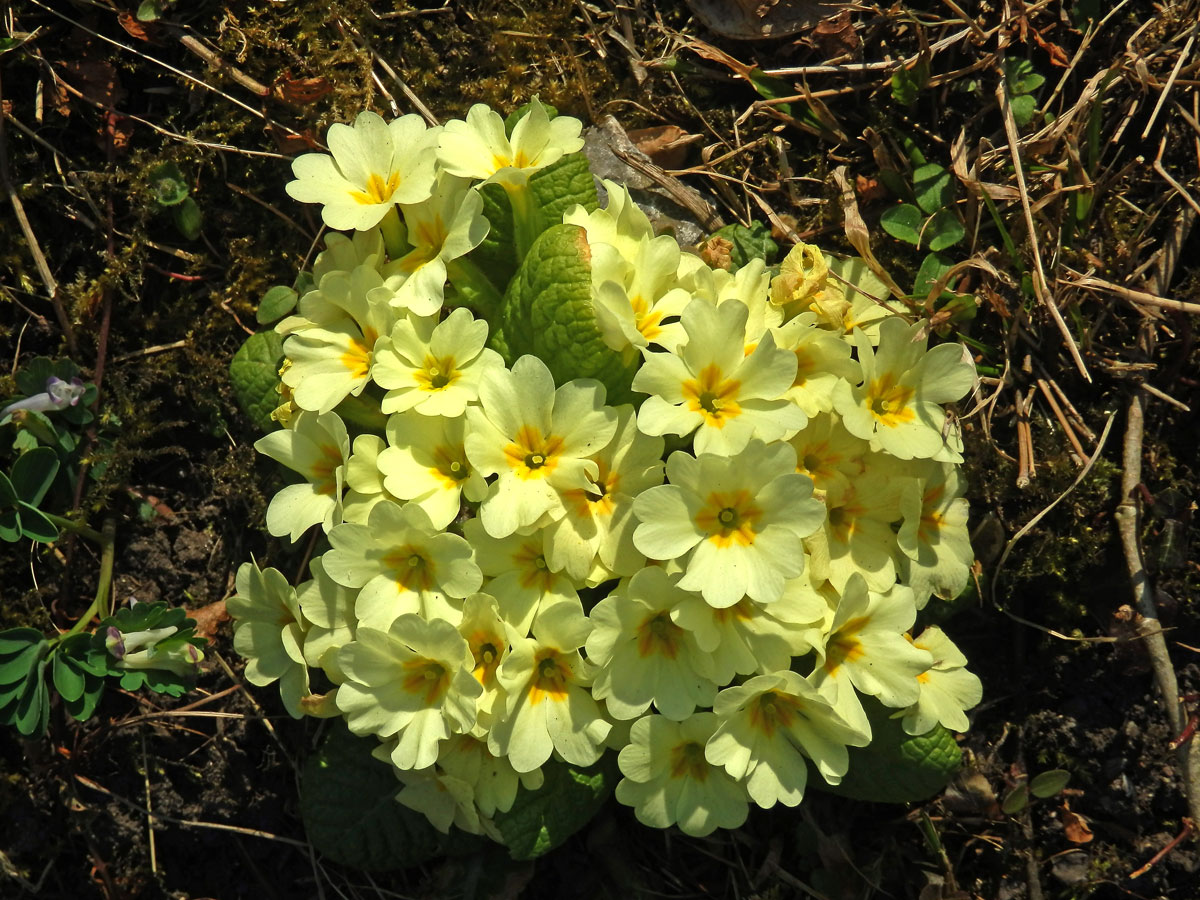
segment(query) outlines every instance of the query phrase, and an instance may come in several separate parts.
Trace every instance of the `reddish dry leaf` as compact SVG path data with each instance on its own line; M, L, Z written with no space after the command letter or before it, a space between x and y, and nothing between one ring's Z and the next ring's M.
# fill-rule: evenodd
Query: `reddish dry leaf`
M272 124L268 124L266 129L275 142L280 152L286 154L296 154L311 150L319 151L323 149L312 129L305 129L300 135L288 132Z
M1070 810L1069 806L1064 802L1063 809L1063 824L1065 837L1074 844L1083 844L1092 841L1094 836L1092 831L1083 817Z
M1065 68L1069 67L1069 59L1068 55L1064 49L1056 44L1051 42L1046 39L1036 30L1031 30L1032 35L1036 43L1049 54L1051 64L1058 67Z
M118 21L121 26L128 34L136 39L148 42L152 42L153 39L148 32L148 28L147 23L139 22L130 12L121 12L118 17Z
M333 85L328 79L322 76L299 78L294 78L286 71L273 85L273 90L277 98L286 103L297 106L302 106L311 104L326 96L333 91Z
M684 165L689 145L702 139L702 135L690 134L674 124L629 130L627 135L637 148L659 166L668 169L680 168Z
M731 241L723 237L711 236L700 246L700 256L709 267L729 270L732 264L731 252L733 245Z
M118 105L127 95L119 80L115 67L106 61L76 60L61 63L61 68L65 76L59 84L58 96L56 105L60 114L66 116L70 113L69 100L75 91L85 99L101 107L110 108Z
M223 599L189 612L189 616L196 621L195 634L210 641L214 638L220 626L231 618L226 609L226 603Z

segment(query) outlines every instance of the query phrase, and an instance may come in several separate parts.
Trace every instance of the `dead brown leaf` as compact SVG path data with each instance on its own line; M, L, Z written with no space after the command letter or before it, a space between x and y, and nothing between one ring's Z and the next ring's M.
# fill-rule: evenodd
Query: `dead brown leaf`
M1068 804L1064 801L1063 808L1063 820L1064 834L1069 841L1076 844L1081 844L1091 842L1094 836L1092 831L1083 817L1077 813L1071 811Z
M628 130L627 135L640 151L662 168L671 169L684 167L689 146L703 139L702 135L689 133L674 124Z
M226 600L220 600L189 612L189 616L196 621L195 635L211 641L223 623L228 622L231 618L226 609Z
M835 17L821 20L812 31L811 38L814 44L830 59L850 54L855 56L861 48L861 40L851 20L850 9L843 9Z
M886 187L879 179L858 174L855 183L857 193L861 202L868 203L885 198L889 194Z
M128 94L120 83L115 67L107 61L82 59L63 62L60 67L65 76L59 80L56 108L62 116L70 115L70 98L74 93L97 105L108 108L114 107L124 100Z
M312 150L321 150L322 147L312 129L306 129L300 134L291 133L273 124L268 124L265 129L270 135L281 153L294 154Z
M138 40L149 42L153 42L152 27L144 23L137 20L135 16L128 12L121 12L118 16L118 21L122 28L131 36Z
M700 256L711 268L730 269L732 265L731 253L733 245L731 241L723 237L711 236L700 246Z

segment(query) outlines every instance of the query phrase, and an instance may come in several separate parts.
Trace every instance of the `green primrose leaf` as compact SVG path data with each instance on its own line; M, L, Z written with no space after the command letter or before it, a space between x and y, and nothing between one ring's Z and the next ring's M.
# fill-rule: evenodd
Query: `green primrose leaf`
M629 359L609 348L604 342L596 322L592 299L590 260L591 252L583 228L571 225L556 225L546 230L532 245L506 292L499 329L501 345L507 349L506 361L509 365L522 355L534 354L543 360L560 386L573 378L597 378L607 387L607 403L611 405L635 401L629 387L638 360L636 353Z
M20 500L35 507L39 504L52 484L59 469L59 461L56 453L48 447L40 447L22 454L17 460L12 469L12 482Z
M925 217L917 207L909 204L902 204L890 208L883 213L880 219L880 224L888 234L900 240L919 246L921 237L921 227Z
M917 167L913 173L913 187L918 206L927 214L934 214L944 209L953 203L954 193L951 173L942 166L935 163L931 163Z
M952 208L943 208L934 214L929 220L925 227L925 238L931 251L940 251L959 243L965 236L965 229Z
M256 319L259 324L266 324L277 320L290 313L295 306L299 298L299 294L293 288L281 285L277 285L270 288L263 296L256 311Z
M518 121L531 111L535 103L539 104L544 108L548 121L556 118L558 114L557 109L549 104L542 102L536 97L511 112L505 120L505 126L506 136L511 137L514 128Z
M186 181L179 167L173 162L165 162L154 167L150 173L150 182L155 202L164 207L169 207L181 204L188 198L189 193Z
M869 746L861 748L849 747L850 768L840 785L828 785L820 775L810 768L809 785L820 790L856 799L890 803L915 802L929 798L943 789L960 765L962 753L952 734L940 724L925 735L911 736L905 733L900 719L891 717L896 711L884 707L876 701L867 699L864 703L874 736Z
M582 205L588 213L598 208L598 195L587 157L582 153L572 153L564 156L553 164L542 169L530 176L528 184L535 204L538 208L544 228L562 222L563 214L577 204Z
M733 244L730 253L732 263L731 270L735 272L752 259L761 258L770 266L775 260L780 249L771 236L770 227L759 221L754 221L750 227L735 224L724 226L713 233L712 237L724 238Z
M21 533L27 538L36 542L45 543L53 543L59 539L59 532L57 528L44 514L34 507L21 501L19 515Z
M200 236L202 225L202 213L194 199L189 196L182 201L179 205L172 207L172 214L173 220L180 234L187 240L195 240Z
M533 791L520 787L512 808L508 812L495 814L494 820L513 859L528 860L543 855L558 846L588 823L604 804L620 777L614 754L606 754L595 766L582 768L555 761L547 762L542 768L545 778L543 786Z
M340 864L367 871L392 870L420 864L438 855L441 849L441 838L423 815L398 803L395 798L402 786L394 776L391 766L373 757L371 751L379 743L374 737L364 738L352 735L342 721L332 722L317 752L306 760L302 769L300 787L300 811L307 835L314 848L324 856Z
M230 379L237 402L258 429L264 432L273 430L277 425L270 417L271 413L280 403L278 371L284 355L281 337L273 331L264 331L251 336L245 341L234 356L230 366Z
M515 245L512 207L506 192L502 186L493 183L483 185L477 190L483 201L483 214L490 224L488 233L480 245L467 257L478 266L496 286L502 287L508 284L516 270L518 261Z
M1066 787L1070 780L1070 773L1062 769L1056 769L1043 772L1036 776L1030 781L1029 789L1033 796L1042 799L1048 798L1059 793Z

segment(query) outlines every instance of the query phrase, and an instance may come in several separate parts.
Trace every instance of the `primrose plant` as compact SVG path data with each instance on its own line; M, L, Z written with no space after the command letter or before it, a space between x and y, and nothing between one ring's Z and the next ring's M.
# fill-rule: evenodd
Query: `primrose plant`
M191 623L181 609L169 609L165 603L143 604L112 613L110 602L115 527L110 521L99 531L50 510L66 508L80 472L83 447L80 429L94 424L95 385L81 381L77 367L68 360L54 362L40 357L23 366L16 379L18 388L27 394L0 408L0 438L11 434L14 459L7 472L0 470L0 539L11 543L25 539L44 544L56 543L64 531L98 544L102 554L97 593L91 606L69 631L48 636L37 628L18 627L0 631L0 724L12 725L28 737L46 731L56 693L67 713L78 721L92 717L108 679L116 679L126 691L143 687L178 697L198 670L203 640L194 636ZM101 463L88 469L94 478L104 470ZM101 433L95 439L102 449L109 441ZM87 630L98 614L102 618L92 630Z
M614 793L644 824L702 835L743 824L751 806L799 805L810 783L843 787L872 765L905 767L872 739L949 741L952 770L958 754L945 729L965 730L981 686L948 636L936 626L913 632L919 609L964 590L972 563L959 441L943 407L972 390L975 368L959 343L927 346L927 323L910 321L860 259L836 260L809 244L795 245L774 273L761 258L719 269L654 229L623 186L606 180L602 207L582 148L581 123L534 101L507 119L482 104L439 128L408 115L388 123L369 111L328 131L331 152L295 159L289 195L320 206L330 233L295 307L274 328L283 341L278 428L255 445L294 474L266 509L269 533L297 541L316 525L327 540L297 587L275 569L244 563L228 606L251 684L276 683L291 715L341 716L396 771L399 801L435 824L506 839L505 820L560 767L591 767L614 757L621 776Z

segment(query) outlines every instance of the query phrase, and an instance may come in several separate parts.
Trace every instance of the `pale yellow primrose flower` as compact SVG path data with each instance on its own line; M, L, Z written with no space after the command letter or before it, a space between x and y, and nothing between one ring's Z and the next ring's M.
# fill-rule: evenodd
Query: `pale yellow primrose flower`
M523 185L531 174L559 160L562 156L579 151L583 146L581 121L568 116L560 116L550 119L543 105L535 98L531 103L529 112L516 123L510 137L506 135L504 118L484 104L475 104L468 112L465 120L450 120L443 128L438 145L437 158L445 172L471 179Z
M343 521L366 524L370 513L376 504L386 499L402 504L403 500L385 489L384 476L379 467L379 457L386 447L385 441L377 435L366 433L357 436L354 440L350 457L346 465L345 481L348 489L343 497Z
M692 298L687 291L679 287L676 274L680 253L679 245L672 236L665 235L641 240L634 260L626 260L615 246L588 242L592 252L593 304L602 338L609 347L619 352L647 347L650 343L673 352L687 336L677 320Z
M941 404L961 399L975 384L975 370L963 346L957 343L942 344L926 352L922 323L909 326L900 319L892 318L881 323L878 351L873 350L867 337L859 330L854 334L863 376L861 383L854 387L844 382L838 383L834 393L834 405L848 431L870 441L898 459L929 458L943 451L946 445L943 435L947 413Z
M788 440L797 453L797 470L814 479L814 494L825 500L829 506L838 506L850 487L851 482L865 471L865 460L870 454L869 443L852 435L841 426L839 417L833 413L823 413L814 417L807 427Z
M590 212L581 205L576 205L567 210L563 217L563 223L584 228L589 246L605 245L612 247L627 265L632 265L644 243L655 239L654 230L646 215L634 201L625 186L604 178L601 183L607 198L605 207Z
M342 520L342 494L350 445L345 426L338 416L331 412L320 415L309 412L299 412L291 421L291 428L272 432L257 441L254 446L256 450L304 476L307 483L288 485L272 497L266 516L268 531L275 536L289 536L294 543L312 525L321 524L326 533Z
M800 575L804 564L803 539L820 527L825 515L825 506L812 498L812 480L796 472L795 454L789 444L751 441L737 458L705 454L697 458L678 450L669 457L666 468L669 484L647 489L635 499L634 514L640 522L634 533L634 545L649 558L663 560L678 559L687 569L678 587L700 592L708 603L717 607L730 607L746 596L765 604L777 600L783 593L786 580Z
M354 608L357 591L337 584L325 573L323 556L311 559L308 567L313 578L299 586L296 591L297 601L303 620L308 624L303 643L303 656L309 666L321 668L334 684L341 684L345 677L337 666L336 657L339 648L354 639L357 623Z
M392 306L407 309L414 315L425 316L436 314L443 305L448 263L467 254L481 243L487 235L490 225L482 213L482 197L463 179L441 174L428 201L402 207L407 229L407 240L414 248L402 257L383 266L383 274L390 286L396 286Z
M901 519L900 500L903 493L914 481L895 460L882 454L863 456L864 471L853 478L839 494L826 496L827 516L823 527L806 540L815 579L828 579L837 591L843 590L848 580L856 575L861 576L872 590L885 591L896 581L895 558L898 552L896 536L891 525Z
M943 463L922 461L922 479L909 486L901 497L900 505L904 520L897 535L898 546L904 555L899 560L906 582L915 591L918 609L923 608L932 594L946 600L954 598L967 587L974 561L967 524L969 514L968 501L961 496L964 487L957 467Z
M338 663L347 680L338 688L336 700L352 733L398 739L389 757L399 769L422 769L437 761L439 743L454 734L469 732L476 720L476 701L483 689L471 674L473 662L467 642L450 623L440 620L427 621L416 615L408 614L397 617L387 630L360 625L355 639L338 650Z
M793 658L807 654L825 637L822 628L827 604L812 588L806 574L788 581L780 598L766 605L744 598L730 607L718 608L711 606L698 594L690 592L672 609L672 620L691 633L704 655L697 669L718 685L727 685L738 675L772 672L789 668Z
M689 338L678 354L644 351L644 362L632 381L633 390L650 394L638 412L638 428L650 435L675 434L685 436L695 431L694 445L698 454L711 453L732 456L740 453L752 436L768 442L792 435L808 422L804 412L784 398L796 375L796 355L776 348L770 334L765 335L749 356L745 356L747 308L743 303L729 302L716 307L704 300L693 300L683 312L681 322Z
M977 705L982 698L982 685L979 678L966 670L967 659L939 627L930 626L912 641L915 646L932 654L934 662L931 668L916 677L920 687L920 696L917 702L904 713L903 726L906 733L916 735L925 734L938 723L953 731L966 732L970 725L964 711Z
M416 203L428 197L434 181L435 157L431 150L437 144L440 128L428 129L420 116L413 114L403 116L388 123L375 113L365 110L357 116L352 126L335 124L330 127L327 138L332 156L313 152L293 159L292 168L297 179L284 186L287 193L298 201L323 204L322 217L326 225L337 230L366 230L376 226L396 203Z
M372 508L367 525L344 523L328 533L332 549L323 556L328 574L342 586L361 589L354 610L360 624L385 629L401 613L419 613L429 618L445 618L457 624L461 616L461 600L479 589L483 577L474 562L471 547L462 537L436 529L422 508L411 502L402 507L385 499Z
M376 345L373 377L376 383L388 390L381 403L381 411L387 414L413 409L426 416L460 417L467 405L477 400L479 384L505 365L498 352L484 347L488 332L487 322L475 319L466 308L458 308L440 323L430 319L402 319L396 323L390 335L381 338Z
M785 671L753 677L740 686L728 688L718 694L713 708L720 725L705 746L705 759L713 765L724 767L727 773L744 785L752 800L762 808L771 808L777 803L795 807L802 800L807 781L806 757L811 759L826 782L838 785L850 766L847 746L867 746L871 737L844 721L810 683L793 671Z
M359 396L370 380L375 344L379 337L391 332L395 319L390 303L393 292L385 286L379 272L369 265L361 265L349 273L335 272L323 278L319 295L331 305L344 311L344 316L294 332L285 341L284 350L290 364L282 374L283 383L292 389L294 401L299 408L323 413L328 412L349 395Z
M227 600L227 610L234 621L234 649L247 660L245 676L250 683L262 687L279 680L281 697L288 712L294 719L303 717L300 702L309 692L308 670L302 648L306 626L298 605L296 591L277 569L260 570L254 562L246 562L238 569L235 583L237 594Z
M492 538L477 518L464 522L463 533L475 552L475 560L487 579L485 589L496 598L501 618L521 636L527 635L539 615L554 605L567 602L582 615L583 608L578 596L575 582L565 573L551 566L547 559L546 530L539 529L529 534L515 534L502 538Z
M869 592L863 578L856 576L850 579L842 591L830 632L823 648L818 647L817 666L808 678L845 720L869 735L871 728L856 691L878 698L885 707L904 708L916 702L921 692L917 677L932 666L933 658L929 652L912 645L905 634L915 621L916 609L911 589L897 584L885 593Z
M510 810L516 798L518 787L523 785L528 790L536 790L545 782L540 768L527 773L517 773L506 758L492 755L488 749L485 741L461 734L452 738L443 745L436 766L447 774L471 785L473 789L474 802L482 817L489 819L497 813Z
M642 434L637 428L633 406L623 405L616 408L618 416L617 430L611 441L599 452L589 458L597 465L597 473L587 488L564 492L565 516L547 527L548 560L554 570L564 569L572 578L592 586L611 578L632 575L645 565L645 557L635 549L632 538L636 521L632 514L634 498L642 491L663 482L663 439Z
M492 718L492 710L498 706L503 710L506 694L497 677L497 670L511 650L507 627L500 616L496 598L487 593L475 593L464 601L462 619L458 626L459 633L467 640L474 662L472 674L484 690L477 703L477 721L472 733L485 740Z
M404 500L410 500L423 508L436 528L447 528L460 514L462 497L473 502L480 502L487 493L487 486L481 474L468 463L464 447L466 424L465 419L426 416L413 411L391 415L386 428L389 444L380 454L378 461L385 489Z
M748 805L746 791L722 769L713 767L705 758L705 746L717 727L717 718L712 712L700 712L681 722L672 722L659 715L646 716L633 724L628 744L619 752L618 764L624 777L614 792L618 801L633 808L639 821L652 827L664 828L677 824L684 833L702 838L718 828L739 828L747 819Z
M526 772L541 767L555 751L571 765L591 765L601 756L604 741L611 727L589 691L595 668L579 654L591 628L589 620L568 604L556 604L536 621L533 639L513 635L513 649L498 671L499 680L507 692L507 705L502 718L497 714L488 737L489 750L495 755L506 755L517 772Z
M600 667L592 686L593 698L604 701L611 716L625 721L642 715L652 703L657 711L671 720L682 721L699 707L710 707L719 686L703 674L708 670L704 653L693 635L673 620L671 611L688 597L688 593L678 589L665 571L657 567L644 568L593 607L589 614L593 627L585 646L589 661Z
M839 337L815 325L815 315L805 313L791 320L781 327L772 330L776 346L793 351L797 360L797 372L792 386L784 395L799 407L811 418L833 409L833 391L840 381L856 384L862 380L861 370L857 362L851 358L851 347Z
M444 834L448 834L452 826L468 834L487 835L498 841L502 838L492 824L481 817L475 802L473 786L469 782L445 772L433 765L419 770L405 770L393 768L393 772L404 786L396 796L396 801L409 808L424 815L433 827ZM373 756L385 763L391 763L390 751L396 741L389 741L372 751Z
M556 389L547 365L534 356L522 356L510 370L501 370L480 386L480 407L467 408L468 429L465 443L468 460L484 475L498 475L482 505L479 516L489 535L502 538L519 530L561 518L565 513L564 493L588 489L598 475L598 465L590 458L610 441L617 428L617 411L604 405L604 385L589 379L575 379Z
M780 265L779 272L770 283L770 301L773 305L794 315L823 296L827 286L829 267L822 250L813 245L801 242L791 248Z

